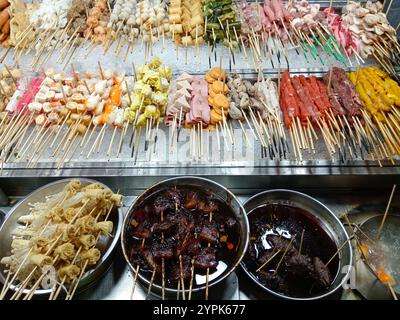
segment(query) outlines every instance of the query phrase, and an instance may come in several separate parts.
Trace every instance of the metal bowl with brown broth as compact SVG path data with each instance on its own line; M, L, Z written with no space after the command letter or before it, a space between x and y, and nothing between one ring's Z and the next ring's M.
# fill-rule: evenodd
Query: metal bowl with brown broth
M319 299L330 295L337 291L347 278L348 272L342 272L343 267L351 265L352 253L347 234L343 226L332 212L315 199L298 192L287 190L271 190L259 194L249 199L245 204L248 214L250 226L250 238L248 250L241 264L249 277L268 293L280 298L293 299ZM337 251L342 246L342 250Z
M164 181L148 189L145 193L138 197L128 212L124 225L122 237L122 244L125 257L135 277L137 272L141 283L155 295L163 296L176 297L178 292L185 292L186 296L202 292L226 278L236 267L240 262L247 248L248 238L248 224L247 217L240 203L230 191L214 182L206 179L194 177L181 177Z

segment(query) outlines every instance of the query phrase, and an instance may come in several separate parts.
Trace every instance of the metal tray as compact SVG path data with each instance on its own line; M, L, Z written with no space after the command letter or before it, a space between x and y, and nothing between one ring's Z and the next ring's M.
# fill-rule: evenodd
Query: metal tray
M113 150L114 157L106 157L108 143L104 143L102 151L89 159L84 156L75 156L59 170L53 169L55 164L50 151L35 165L23 163L6 163L1 174L7 177L50 177L55 175L59 177L84 175L94 177L160 175L174 176L179 175L239 175L243 173L293 175L330 173L337 174L349 174L356 171L365 174L400 174L399 161L393 166L388 162L383 162L384 169L379 168L377 163L369 158L341 162L337 160L331 162L321 137L316 143L316 154L304 154L304 161L296 161L293 156L281 161L275 161L261 157L261 149L258 141L252 141L247 147L240 127L236 124L235 137L237 143L236 150L225 148L223 140L218 144L215 134L207 147L212 151L210 157L199 161L183 154L189 149L189 133L182 130L179 139L179 150L170 154L168 148L168 131L164 128L157 137L156 152L144 152L144 135L140 138L141 143L137 157L131 157L131 151L125 142L120 157L115 157L117 151ZM280 64L275 56L272 61L265 59L262 66L265 77L275 78L290 66L290 71L294 74L314 75L318 76L327 72L329 66L346 67L350 70L354 70L359 66L352 57L346 66L321 52L322 56L326 61L324 65L318 60L307 61L302 54L298 55L293 49L288 49L288 63L282 58ZM175 75L185 72L202 75L209 70L208 49L205 45L200 47L198 52L189 48L186 62L184 48L180 49L178 57L175 48L168 42L164 49L161 43L155 43L152 52L170 65ZM104 68L111 68L127 75L132 74L131 58L124 61L116 57L112 47L105 57L103 48L96 47L89 58L85 56L85 48L78 48L73 62L75 71L98 70L98 60ZM226 71L239 73L245 78L254 79L256 75L250 58L246 59L245 54L235 54L235 64L229 63L231 56L229 50L219 45L216 50L218 58L211 58L211 67L219 65L222 56L222 66ZM332 6L339 11L348 2L340 0L333 1L311 0L310 3L317 3L324 7ZM20 63L21 69L25 72L31 72L30 63L35 52L21 56ZM145 62L144 50L137 48L134 54L135 65L139 66ZM56 54L44 64L44 69L49 68L60 69ZM107 130L103 141L110 141L113 130ZM12 65L12 51L5 61L5 65ZM376 65L375 59L367 59L365 65ZM252 132L248 129L247 136L253 140ZM120 132L117 132L115 142L119 137Z

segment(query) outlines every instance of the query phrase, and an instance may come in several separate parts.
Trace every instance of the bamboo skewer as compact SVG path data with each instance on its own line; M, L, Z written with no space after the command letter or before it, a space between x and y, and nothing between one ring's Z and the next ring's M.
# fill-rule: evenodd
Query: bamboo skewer
M152 273L151 279L150 280L149 285L147 290L146 299L148 299L149 295L150 295L152 286L153 286L154 280L156 273L156 269L154 269Z
M268 259L256 270L256 273L260 271L271 261L282 251L280 249L277 251Z
M75 132L72 137L68 142L68 144L65 151L61 157L59 161L56 166L56 169L59 170L61 166L64 162L64 161L67 156L73 145L73 144L78 136L79 135L78 132L75 131ZM78 144L79 146L79 143Z
M329 262L325 263L325 267L327 267L340 252L349 241L351 241L351 238L348 238L348 239L344 241L344 242L337 250L334 254L328 261Z
M138 264L135 269L134 282L130 297L130 300L132 300L134 295L135 290L137 282L138 275L139 271L140 265ZM142 239L141 248L143 248L145 243L145 238Z
M393 198L397 185L395 184L394 184L392 189L391 194L389 198L389 200L387 204L386 209L379 227L378 230L376 238L378 240L380 237L384 224L385 223L388 212Z
M194 262L195 261L194 258L192 258L191 263L191 277L189 287L188 300L191 300L192 296L192 291L194 279L194 269L195 271Z
M278 271L281 264L282 264L283 260L292 244L295 238L295 235L293 235L290 241L286 247L284 252L277 265L274 272L274 275L276 275Z
M126 136L127 130L128 130L129 122L126 121L123 127L120 138L117 154L117 158L118 158L122 150L123 145L125 136Z
M114 128L111 139L109 145L108 149L107 150L107 154L106 152L107 157L110 157L111 155L111 150L113 143L115 135L117 128L117 126L114 126Z
M209 268L207 268L206 273L206 281L205 296L205 300L208 300L209 290L209 270L210 272ZM209 222L211 222L213 217L213 213L211 211L209 217ZM212 246L211 245L211 243L208 243L208 247Z
M97 127L98 126L97 123L93 126L92 130L89 135L86 141L85 142L85 143L80 154L81 155L83 155L84 151L87 147L93 135L93 134ZM88 130L89 132L89 127Z
M24 139L30 125L33 121L33 118L34 114L32 113L30 117L27 121L23 127L23 130L20 136L21 137L17 139L16 145L14 149L15 154L17 155L19 151L20 146L25 139ZM11 155L10 155L9 159L6 162L10 159Z
M14 127L22 115L23 115L25 107L20 111L22 112L14 112L12 117L7 125L0 138L0 143L3 144L3 141L7 141L6 138L8 138Z
M100 146L99 141L105 128L105 125L103 125L95 140L86 157L88 160L91 154L95 149L98 144L99 144ZM88 143L90 139L90 137L89 136Z

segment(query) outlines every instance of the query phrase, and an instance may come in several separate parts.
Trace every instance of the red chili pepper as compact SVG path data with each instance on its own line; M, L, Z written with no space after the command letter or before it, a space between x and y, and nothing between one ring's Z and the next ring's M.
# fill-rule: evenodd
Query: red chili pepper
M229 242L227 242L227 247L230 251L231 250L234 248L234 244L233 244Z

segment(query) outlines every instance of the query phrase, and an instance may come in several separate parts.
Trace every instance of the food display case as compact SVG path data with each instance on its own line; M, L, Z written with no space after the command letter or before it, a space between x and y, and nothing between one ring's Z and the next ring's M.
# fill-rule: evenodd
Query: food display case
M360 225L369 218L384 214L392 186L400 183L400 159L395 150L387 158L383 149L374 149L366 134L357 141L344 126L338 132L338 137L325 137L328 133L317 127L315 137L310 132L310 146L297 148L288 128L277 137L268 137L269 131L256 121L234 121L220 132L211 131L181 128L175 130L163 125L137 130L130 123L123 127L93 128L94 136L101 137L101 142L86 136L81 139L69 138L70 129L66 126L60 128L59 136L48 134L49 140L40 135L40 129L28 128L24 134L25 138L16 150L2 150L0 186L0 224L7 217L13 205L19 203L33 191L62 179L91 179L101 182L113 191L123 195L122 205L118 210L120 218L130 213L132 204L141 193L160 181L176 177L188 176L203 177L219 183L233 193L242 204L259 192L275 189L296 190L311 196L325 205L342 221L350 236L355 225ZM321 78L327 75L331 67L337 66L348 72L358 72L359 68L378 65L376 59L369 57L361 63L355 55L348 56L343 63L320 49L318 59L308 58L292 46L282 47L280 53L264 59L258 66L260 72L255 71L253 58L240 50L231 51L230 47L220 46L211 49L207 45L191 48L174 46L169 38L150 46L154 56L158 57L172 69L171 86L182 73L203 77L211 68L219 67L229 74L235 74L254 83L261 79L272 79L279 88L283 72L289 68L291 77L298 75ZM70 73L75 72L114 70L120 75L125 73L127 82L133 83L138 69L149 60L148 54L138 40L135 50L125 59L117 54L116 43L105 55L103 46L94 47L89 54L87 48L79 47L71 53L72 59L61 65L57 55L50 55L39 69L31 68L37 52L26 52L19 58L18 65L26 81L42 75L44 69L65 70ZM157 295L149 294L146 287L136 283L135 275L125 261L119 241L107 264L90 285L76 293L75 299L160 299ZM272 299L277 298L256 286L239 265L232 273L210 291L209 298L225 300ZM391 298L386 291L380 296L374 296L374 288L363 284L368 282L359 275L369 273L358 265L362 257L358 252L356 243L352 237L354 272L359 272L354 283L350 280L330 298L345 299ZM349 1L312 1L325 9L331 5L338 13ZM15 62L12 49L10 54L4 53L3 65L10 66ZM399 202L395 196L391 202L391 213L398 214ZM386 142L384 135L375 132L376 142ZM329 140L338 142L329 150ZM353 222L349 225L345 217Z

